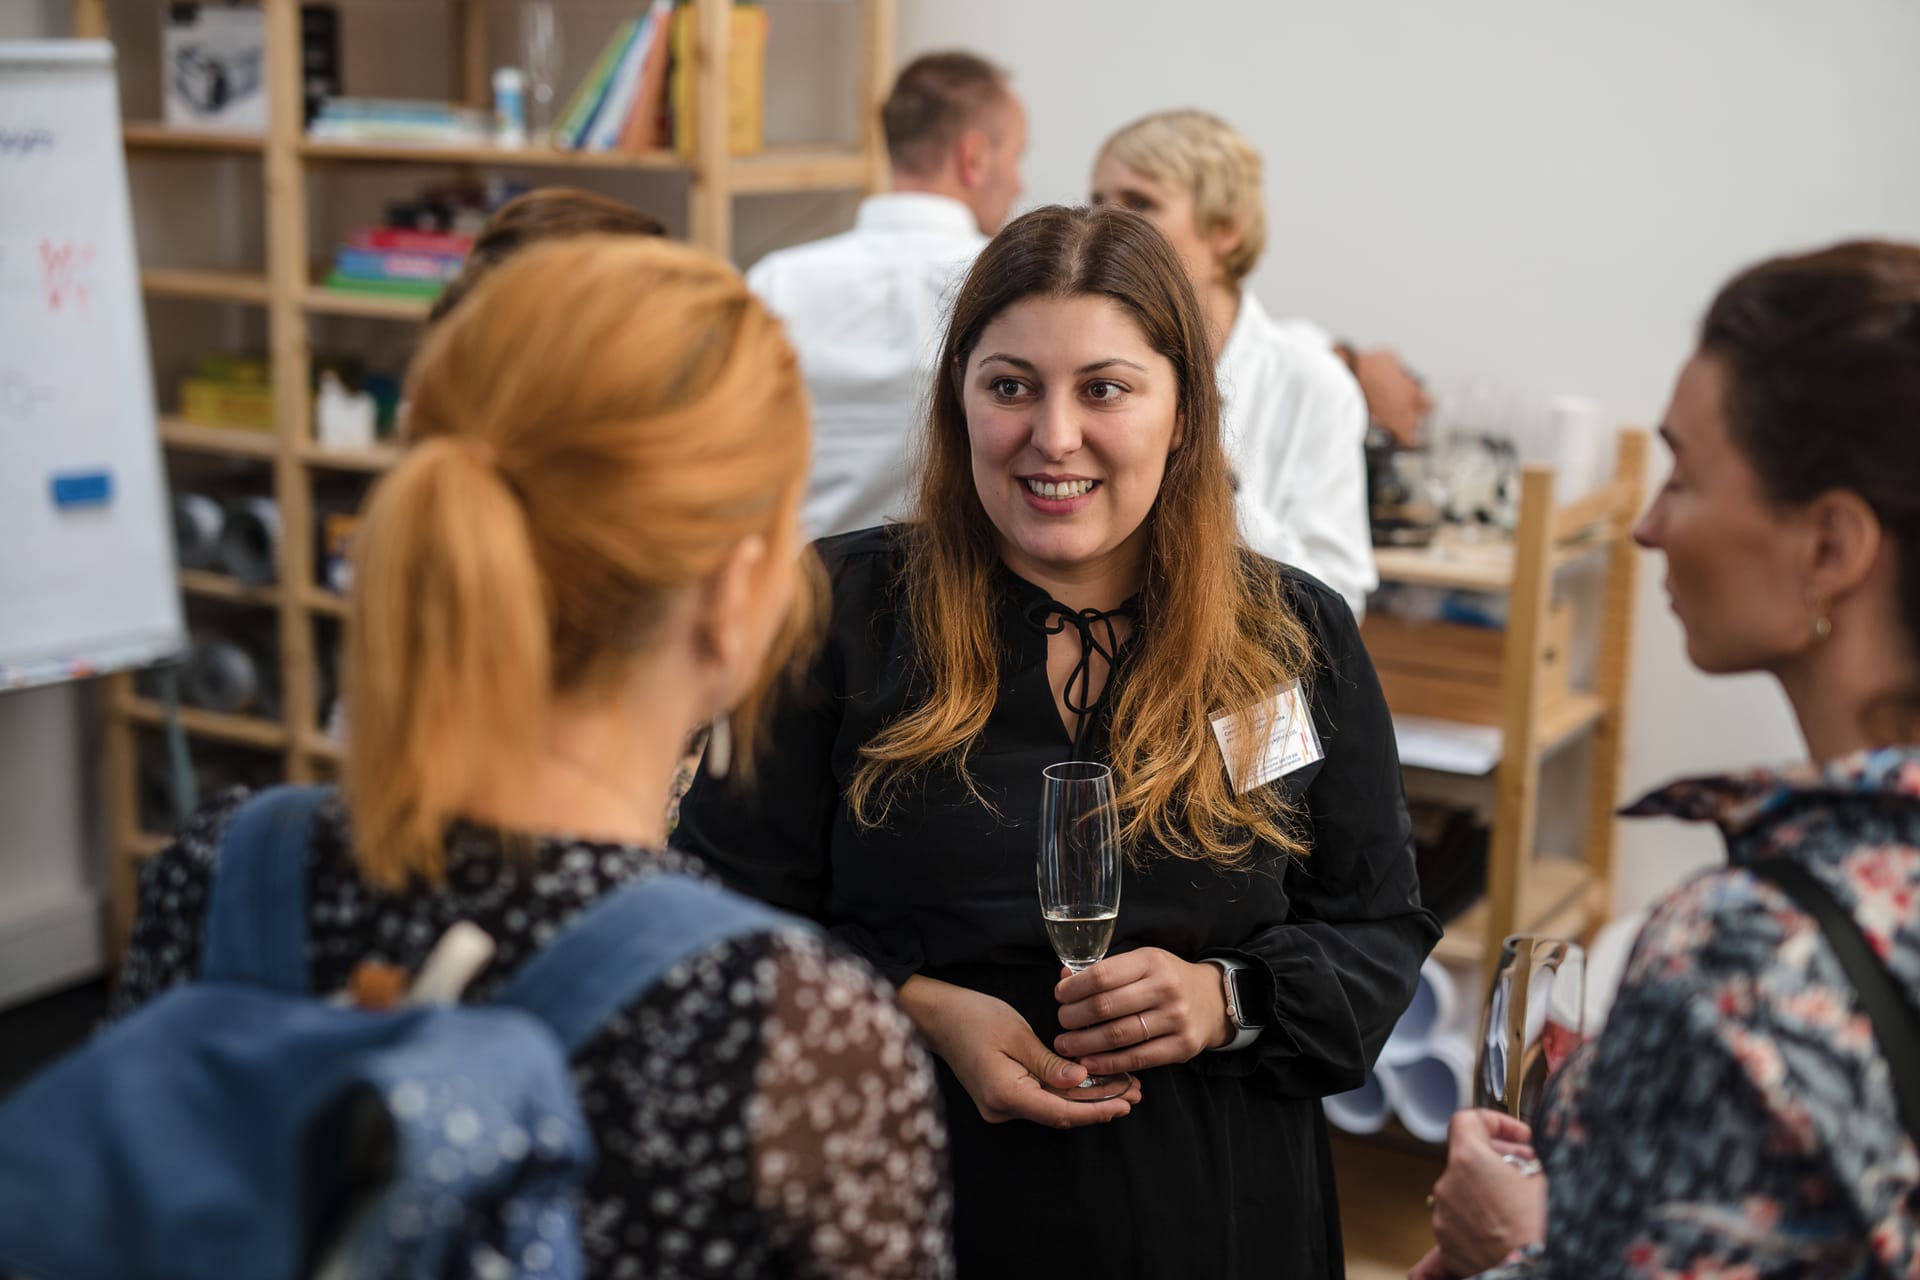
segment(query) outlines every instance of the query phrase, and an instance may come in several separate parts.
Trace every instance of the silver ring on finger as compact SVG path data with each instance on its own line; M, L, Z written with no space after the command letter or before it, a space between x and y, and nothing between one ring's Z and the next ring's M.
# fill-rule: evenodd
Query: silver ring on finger
M1136 1017L1140 1024L1142 1032L1142 1043L1152 1038L1142 1013L1136 1013Z

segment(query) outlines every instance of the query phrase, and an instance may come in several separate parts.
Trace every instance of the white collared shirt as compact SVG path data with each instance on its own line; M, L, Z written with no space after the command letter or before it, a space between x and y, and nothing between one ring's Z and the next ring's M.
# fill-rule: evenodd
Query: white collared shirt
M1237 317L1217 363L1223 406L1223 437L1238 481L1237 506L1242 536L1255 551L1309 572L1340 593L1359 616L1378 581L1372 553L1365 470L1366 406L1359 385L1326 345L1298 327L1277 324L1250 293L1242 293Z
M947 197L920 193L892 193L864 199L851 231L765 256L747 275L749 287L785 322L812 400L816 453L803 511L807 537L820 537L875 525L904 515L910 480L908 450L922 422L929 379L953 293L968 266L987 242L966 205Z

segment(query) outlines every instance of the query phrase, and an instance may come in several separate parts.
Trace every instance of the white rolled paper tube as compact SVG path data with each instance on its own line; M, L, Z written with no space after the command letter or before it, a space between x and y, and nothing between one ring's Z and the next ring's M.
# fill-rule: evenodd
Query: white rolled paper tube
M1382 1129L1392 1113L1392 1106L1382 1085L1380 1077L1377 1073L1369 1076L1359 1088L1323 1099L1323 1108L1329 1122L1342 1131L1362 1135L1375 1133Z
M225 714L244 714L259 705L263 692L259 669L253 657L238 644L216 637L196 637L181 672L181 696L183 701L208 710Z
M1393 1110L1410 1134L1429 1143L1445 1142L1452 1113L1471 1104L1471 1079L1474 1056L1469 1040L1452 1034L1434 1036L1421 1056L1393 1066L1383 1066L1376 1072Z
M177 493L172 496L172 519L178 567L185 570L214 570L220 568L220 541L225 514L219 502L207 495L195 493Z
M1413 998L1395 1026L1380 1055L1380 1062L1390 1065L1406 1062L1422 1056L1433 1037L1452 1024L1458 1004L1458 992L1455 982L1442 963L1430 958L1423 963Z
M272 498L257 496L237 500L228 506L221 537L221 558L230 573L246 585L258 587L272 584L278 577L278 557L281 540L281 521L277 504Z

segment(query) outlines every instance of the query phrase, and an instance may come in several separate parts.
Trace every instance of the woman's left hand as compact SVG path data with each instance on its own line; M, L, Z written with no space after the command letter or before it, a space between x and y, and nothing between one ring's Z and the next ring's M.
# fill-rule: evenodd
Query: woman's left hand
M1186 1061L1210 1047L1226 1043L1232 1036L1219 967L1205 963L1190 963L1162 949L1149 947L1114 955L1081 972L1064 977L1055 988L1063 1034L1055 1038L1054 1049L1097 1074L1125 1072Z
M1523 1172L1508 1158L1528 1149L1532 1133L1523 1122L1492 1110L1461 1110L1450 1121L1447 1165L1433 1192L1433 1229L1443 1260L1455 1275L1475 1275L1500 1263L1517 1247L1545 1238L1547 1213L1547 1178Z

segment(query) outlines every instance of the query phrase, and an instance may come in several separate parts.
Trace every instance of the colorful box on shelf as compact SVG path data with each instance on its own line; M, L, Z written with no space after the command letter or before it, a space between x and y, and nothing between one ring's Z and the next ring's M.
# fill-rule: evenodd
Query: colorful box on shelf
M460 271L471 237L379 229L357 231L347 244L338 249L325 283L330 288L431 301Z
M275 426L275 402L266 361L247 357L211 356L197 362L195 372L180 381L180 417L199 425L271 432Z

